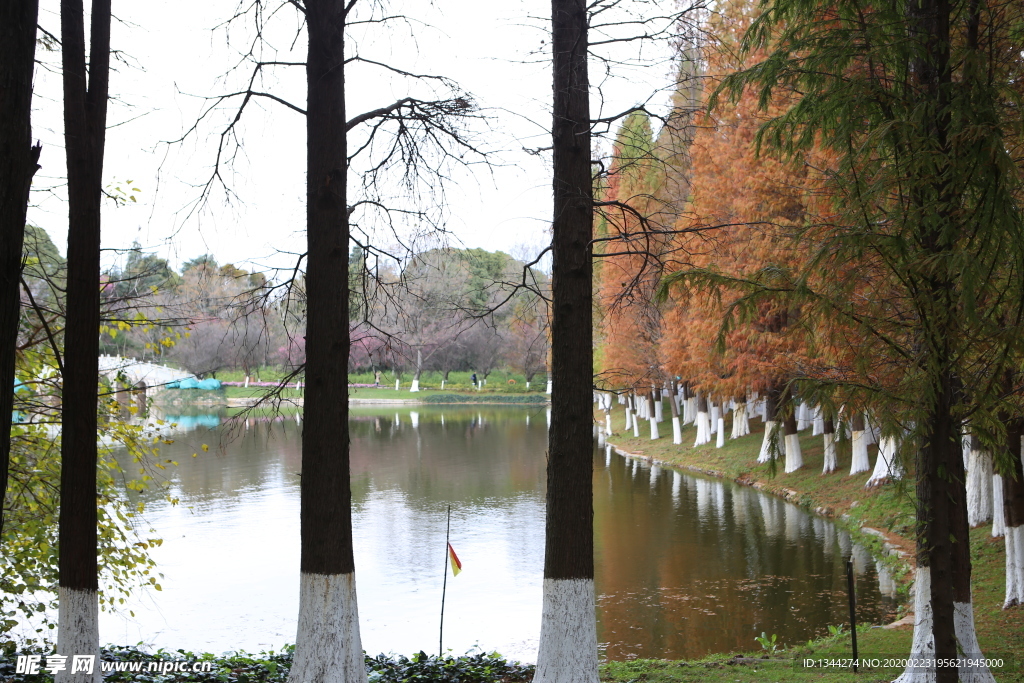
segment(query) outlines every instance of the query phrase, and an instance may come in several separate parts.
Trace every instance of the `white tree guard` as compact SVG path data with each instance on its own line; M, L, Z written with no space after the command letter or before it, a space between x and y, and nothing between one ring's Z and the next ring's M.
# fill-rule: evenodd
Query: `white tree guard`
M852 457L850 475L867 471L871 469L864 430L852 431L851 439L852 451Z
M1005 556L1005 576L1006 590L1003 608L1005 609L1019 605L1024 605L1024 525L1014 527L1007 527L1004 534Z
M866 483L866 487L877 486L889 478L898 479L902 477L902 469L896 459L897 443L895 437L883 437L880 441L875 466L871 476Z
M778 428L779 423L775 421L765 421L764 435L757 461L759 463L765 463L769 462L770 458L769 444L772 437L772 433Z
M102 683L99 658L98 595L96 591L58 587L58 639L56 653L67 657L65 670L54 673L54 683ZM72 674L73 655L95 655L93 672L90 676L83 673Z
M300 586L298 627L293 663L288 679L289 683L358 683L367 681L360 635L354 574L320 574L300 573Z
M710 417L708 413L701 411L696 414L695 423L697 430L694 446L702 445L711 442L711 432Z
M823 433L824 451L823 474L828 474L838 469L838 464L835 443L835 433Z
M995 538L1004 536L1005 531L1005 522L1003 505L1004 501L1003 494L1003 481L1001 475L995 473L992 478L993 510L991 536Z
M733 439L748 435L750 433L749 424L749 420L747 412L747 403L743 402L736 404L733 411L731 439Z
M968 522L973 527L987 522L992 519L992 487L993 464L992 457L988 452L978 449L972 449L969 455L966 486L967 490Z
M590 579L546 579L543 583L542 621L536 671L533 679L534 683L598 683L598 662L595 607L594 582Z
M784 444L785 442L785 473L791 473L801 468L803 464L802 453L798 434L785 435Z
M917 567L914 587L915 613L914 633L909 657L911 661L918 663L934 658L933 612L930 591L930 569L926 567ZM973 607L972 602L966 603L954 603L954 628L956 637L964 659L983 659L974 628ZM910 664L905 670L893 683L934 683L936 677L934 667ZM996 683L994 678L986 666L980 667L961 667L958 672L962 683Z

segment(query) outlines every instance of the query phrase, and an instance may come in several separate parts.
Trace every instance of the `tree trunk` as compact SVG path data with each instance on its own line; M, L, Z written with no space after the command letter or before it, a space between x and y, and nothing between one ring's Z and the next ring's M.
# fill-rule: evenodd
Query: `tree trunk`
M344 61L345 2L341 0L307 0L305 18L308 32L307 87L307 274L306 386L303 429L300 516L301 531L300 600L294 662L288 679L294 683L309 683L366 681L358 618L352 543L347 386L347 361L349 353L348 280L347 154Z
M669 400L673 432L673 444L678 445L682 444L682 427L680 418L679 405L677 401L677 395L674 381L673 384L673 393Z
M69 214L67 262L67 308L62 396L61 485L59 521L59 581L58 654L67 655L98 654L97 505L97 412L100 303L100 210L108 92L111 9L110 0L94 0L91 10L89 69L87 69L83 0L61 0L62 61ZM57 682L72 680L68 669L55 675ZM98 682L101 677L97 666L91 679Z
M552 418L549 434L543 601L540 643L534 682L539 683L598 683L594 579L591 408L593 361L592 324L592 275L591 252L593 205L590 134L589 85L587 70L587 4L581 0L552 0L553 95L553 155L552 290L551 351L553 379Z
M15 355L20 317L20 283L24 231L31 180L38 168L40 146L32 146L30 119L38 0L1 0L0 5L0 387L13 388L15 380ZM10 456L10 422L4 418L4 432L0 437L0 501L4 500L7 487ZM13 389L0 391L0 415L9 416L13 410ZM4 526L3 505L0 503L0 536Z
M823 418L823 425L824 456L823 463L823 474L828 474L838 469L838 465L835 444L835 432L834 423L831 418Z
M778 425L777 413L778 409L778 399L781 391L774 387L769 387L765 394L764 401L764 434L762 444L757 461L759 463L768 463L773 458L773 450L777 450L777 442L773 448L773 441L777 440L776 432Z
M711 438L711 426L708 402L708 398L706 394L697 394L696 416L694 420L696 431L694 446L698 446L710 442Z
M650 427L651 440L655 440L660 438L658 423L658 418L656 408L656 406L661 404L654 399L654 390L653 390L647 394L646 400L648 408L648 416Z
M1005 463L1003 471L1003 493L1005 564L1005 580L1006 586L1003 609L1024 604L1024 465L1022 461L1022 438L1024 434L1024 419L1016 418L1007 424L1006 447L1007 452L1001 460Z
M802 457L802 452L799 440L798 427L795 410L799 407L793 404L793 409L788 411L783 421L785 452L785 473L790 473L802 467L803 462ZM794 400L790 398L790 403L795 404Z
M853 415L851 421L851 448L852 454L850 476L871 469L867 448L867 444L865 432L866 427L864 417L862 412L858 410Z

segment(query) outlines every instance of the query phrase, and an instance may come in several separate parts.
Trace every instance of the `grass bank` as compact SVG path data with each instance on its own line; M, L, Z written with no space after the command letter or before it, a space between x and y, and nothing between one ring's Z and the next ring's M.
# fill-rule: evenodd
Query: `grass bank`
M662 438L651 441L649 425L643 421L639 439L624 430L624 408L614 407L610 444L623 451L672 466L730 480L774 494L826 517L850 531L877 556L886 556L905 591L909 586L913 554L914 494L911 479L865 488L870 472L850 476L850 442L837 443L840 471L823 476L823 437L812 437L810 428L800 434L805 466L790 475L755 462L764 434L760 419L751 420L752 435L727 441L721 449L712 443L694 447L695 428L684 427L682 445L673 445L671 423L667 420L659 425ZM750 652L711 656L699 661L640 660L608 663L602 670L602 680L667 682L682 681L720 681L724 683L774 681L871 682L892 680L900 671L895 668L867 668L858 673L830 668L805 668L797 662L806 658L831 660L851 657L851 637L846 633L792 648L764 660L765 652L754 642ZM985 657L1002 657L1007 664L1002 671L994 672L998 681L1024 682L1024 657L1024 609L1002 610L1005 559L1003 539L992 539L990 524L972 530L973 591L976 625L980 644ZM884 629L881 624L864 624L858 634L859 655L884 659L906 657L910 651L912 625ZM604 411L595 411L596 422L604 425ZM872 463L877 452L871 446ZM727 435L732 426L727 418Z

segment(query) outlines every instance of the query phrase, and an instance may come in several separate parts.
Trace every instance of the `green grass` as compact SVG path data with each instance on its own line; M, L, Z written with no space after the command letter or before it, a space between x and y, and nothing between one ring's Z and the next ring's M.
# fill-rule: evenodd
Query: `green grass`
M608 442L628 452L663 461L668 464L757 487L833 518L836 523L856 533L862 525L892 533L889 540L913 554L914 499L911 472L903 481L865 489L870 472L850 476L850 441L837 443L839 471L822 476L823 438L810 436L811 429L801 433L804 467L791 474L755 462L764 434L761 420L751 419L752 435L727 441L719 450L713 442L694 448L695 428L684 427L682 445L673 445L671 423L668 419L659 425L662 439L649 440L649 426L643 420L639 439L624 431L624 407L613 407L613 435ZM774 681L868 682L893 680L898 670L863 670L857 674L829 669L805 669L793 665L794 657L850 657L850 635L846 634L790 649L763 663L728 663L733 655L715 655L699 661L681 662L642 660L609 663L602 668L603 681L708 681L724 683ZM977 634L985 657L1018 657L1024 650L1024 608L1002 610L1005 559L1003 539L992 539L990 524L972 530L973 593ZM896 629L873 628L857 635L861 657L884 655L901 657L909 653L912 627ZM889 557L905 600L911 577L905 564ZM994 672L998 681L1024 681L1024 665L1004 672ZM861 533L856 538L878 554L882 553L882 539ZM594 411L597 423L604 425L604 412ZM765 653L752 651L746 655L759 658ZM731 420L727 417L727 435L731 429ZM877 453L871 448L872 463Z

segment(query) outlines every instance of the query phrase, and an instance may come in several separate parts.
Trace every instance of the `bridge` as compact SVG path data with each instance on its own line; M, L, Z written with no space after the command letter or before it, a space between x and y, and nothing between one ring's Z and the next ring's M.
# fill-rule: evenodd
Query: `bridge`
M121 374L128 382L128 389L145 390L157 388L170 382L195 377L192 373L163 365L117 356L100 355L99 360L99 373L114 383Z

